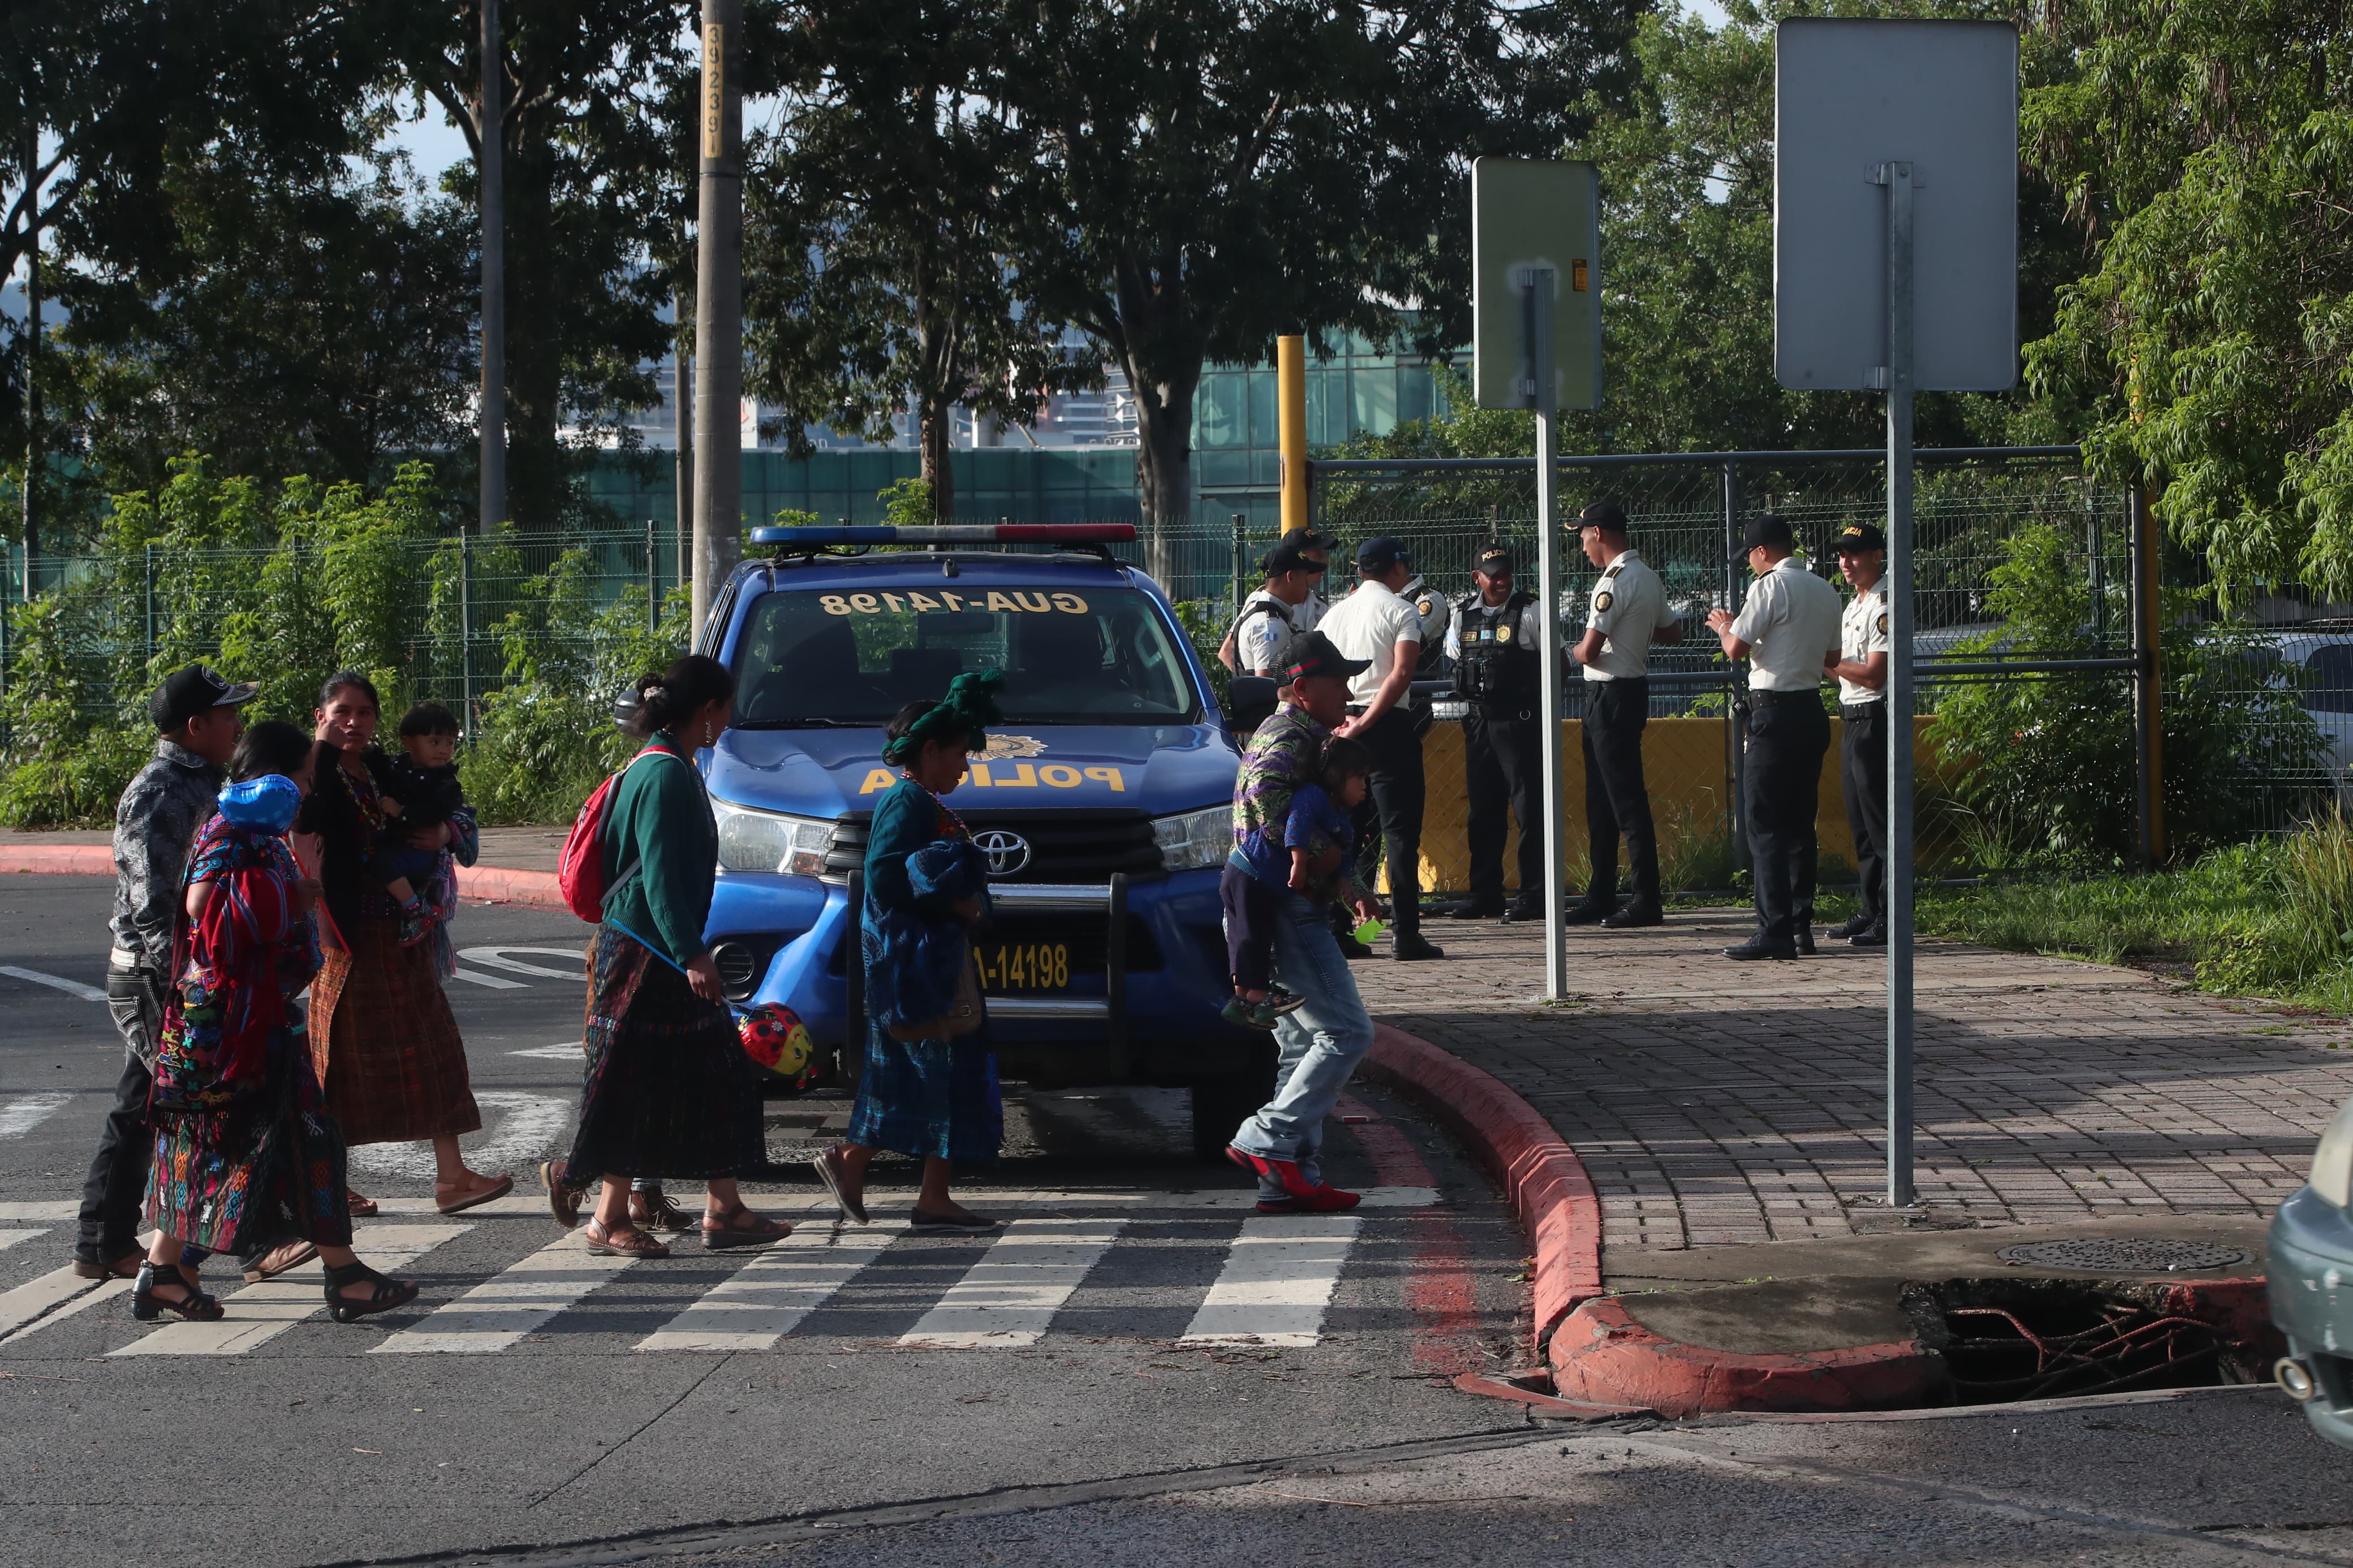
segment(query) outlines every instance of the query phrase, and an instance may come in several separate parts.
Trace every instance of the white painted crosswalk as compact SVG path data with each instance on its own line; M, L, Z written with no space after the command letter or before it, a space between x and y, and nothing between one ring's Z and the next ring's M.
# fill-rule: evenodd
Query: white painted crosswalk
M868 1336L913 1351L990 1352L1036 1346L1059 1331L1204 1345L1244 1343L1304 1348L1322 1342L1360 1246L1386 1215L1440 1201L1432 1188L1380 1188L1356 1214L1259 1216L1247 1192L1009 1191L977 1197L1009 1221L995 1232L917 1231L894 1216L866 1227L846 1224L814 1193L771 1194L754 1201L795 1223L794 1234L769 1248L712 1255L682 1237L671 1260L594 1256L578 1230L550 1240L543 1206L522 1194L445 1220L424 1199L385 1200L385 1216L357 1227L353 1246L376 1268L420 1277L426 1296L348 1342L350 1351L383 1354L497 1354L522 1346L664 1353L769 1352L805 1334ZM248 1355L326 1314L316 1262L279 1279L224 1291L222 1321L141 1326L125 1340L118 1311L88 1316L129 1290L130 1282L79 1280L68 1267L35 1275L0 1295L0 1348L100 1343L67 1353L129 1357ZM0 1254L7 1254L58 1231L0 1227ZM66 1216L25 1212L70 1205L0 1205L0 1222ZM1123 1313L1145 1326L1121 1329Z
M73 1096L66 1093L52 1091L0 1098L0 1140L20 1138L69 1103Z

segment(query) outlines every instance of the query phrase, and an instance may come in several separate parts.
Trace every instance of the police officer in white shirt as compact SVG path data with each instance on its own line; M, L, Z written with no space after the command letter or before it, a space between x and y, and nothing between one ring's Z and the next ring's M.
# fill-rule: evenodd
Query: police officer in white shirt
M1350 679L1349 717L1335 732L1361 740L1372 752L1369 799L1356 819L1360 847L1377 822L1390 885L1395 957L1400 960L1435 959L1443 952L1419 934L1419 855L1425 792L1421 742L1409 694L1421 654L1421 619L1414 605L1398 594L1411 578L1407 551L1398 540L1384 536L1363 540L1356 552L1360 582L1355 592L1326 612L1317 628L1345 658L1369 661L1367 669Z
M1793 532L1785 519L1767 514L1748 524L1744 540L1746 560L1757 578L1738 616L1716 608L1706 617L1728 658L1750 660L1744 801L1759 927L1749 942L1724 950L1733 960L1788 959L1812 946L1810 925L1818 849L1815 828L1821 763L1829 744L1829 721L1820 701L1820 685L1838 649L1843 605L1836 590L1795 557Z
M1437 679L1447 652L1452 608L1448 599L1429 585L1408 552L1402 558L1411 574L1398 591L1399 596L1414 607L1420 627L1420 647L1416 679ZM1428 704L1418 705L1416 714L1419 728L1426 732L1431 718Z
M1840 652L1828 668L1839 682L1842 734L1841 777L1861 885L1861 910L1848 921L1825 931L1827 938L1845 938L1852 947L1885 946L1889 867L1887 858L1889 731L1884 689L1892 645L1889 609L1884 589L1884 535L1875 524L1854 523L1842 530L1834 543L1841 573L1855 591L1842 617Z
M1580 538L1587 559L1601 571L1590 595L1587 626L1574 652L1583 669L1587 701L1581 730L1590 873L1585 894L1565 915L1570 924L1601 923L1615 930L1663 923L1655 830L1642 768L1641 738L1648 716L1647 657L1651 646L1680 643L1682 633L1657 574L1629 545L1627 519L1620 507L1603 500L1588 506L1580 516ZM1618 847L1621 833L1627 844L1631 894L1622 908L1618 903Z
M1255 676L1276 677L1293 640L1314 626L1310 597L1327 569L1323 561L1311 558L1297 539L1286 538L1271 549L1261 563L1264 585L1247 598L1221 651L1229 669Z

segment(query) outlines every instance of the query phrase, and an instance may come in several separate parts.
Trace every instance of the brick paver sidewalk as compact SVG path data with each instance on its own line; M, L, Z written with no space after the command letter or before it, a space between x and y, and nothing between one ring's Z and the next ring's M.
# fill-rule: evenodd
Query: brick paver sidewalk
M1645 1249L1840 1236L1895 1226L1883 1201L1884 957L1832 943L1815 960L1741 965L1717 954L1751 928L1746 910L1676 912L1665 927L1625 932L1571 930L1572 1005L1542 1007L1542 928L1430 921L1447 960L1402 965L1381 956L1353 966L1375 1016L1493 1072L1543 1112L1585 1160L1604 1204L1607 1247ZM2306 1178L2315 1141L2353 1088L2353 1025L2182 992L2136 971L1926 942L1918 953L1916 1182L1931 1224L1991 1226L2073 1221L2129 1214L2266 1215Z

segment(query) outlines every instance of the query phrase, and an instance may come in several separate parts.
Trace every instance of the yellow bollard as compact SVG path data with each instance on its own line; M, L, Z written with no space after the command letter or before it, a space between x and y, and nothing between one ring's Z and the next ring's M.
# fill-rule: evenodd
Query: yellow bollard
M1278 336L1276 349L1282 530L1285 534L1309 527L1309 502L1304 386L1304 344L1303 336Z

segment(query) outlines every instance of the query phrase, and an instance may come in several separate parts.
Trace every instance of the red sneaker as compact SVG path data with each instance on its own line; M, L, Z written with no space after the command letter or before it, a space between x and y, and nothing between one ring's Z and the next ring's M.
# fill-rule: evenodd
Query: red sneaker
M1323 1184L1296 1198L1296 1209L1301 1212L1338 1212L1355 1208L1361 1201L1361 1194Z
M1261 1156L1229 1144L1226 1152L1228 1158L1262 1179L1271 1178L1278 1182L1293 1198L1305 1199L1320 1189L1306 1182L1295 1162Z

